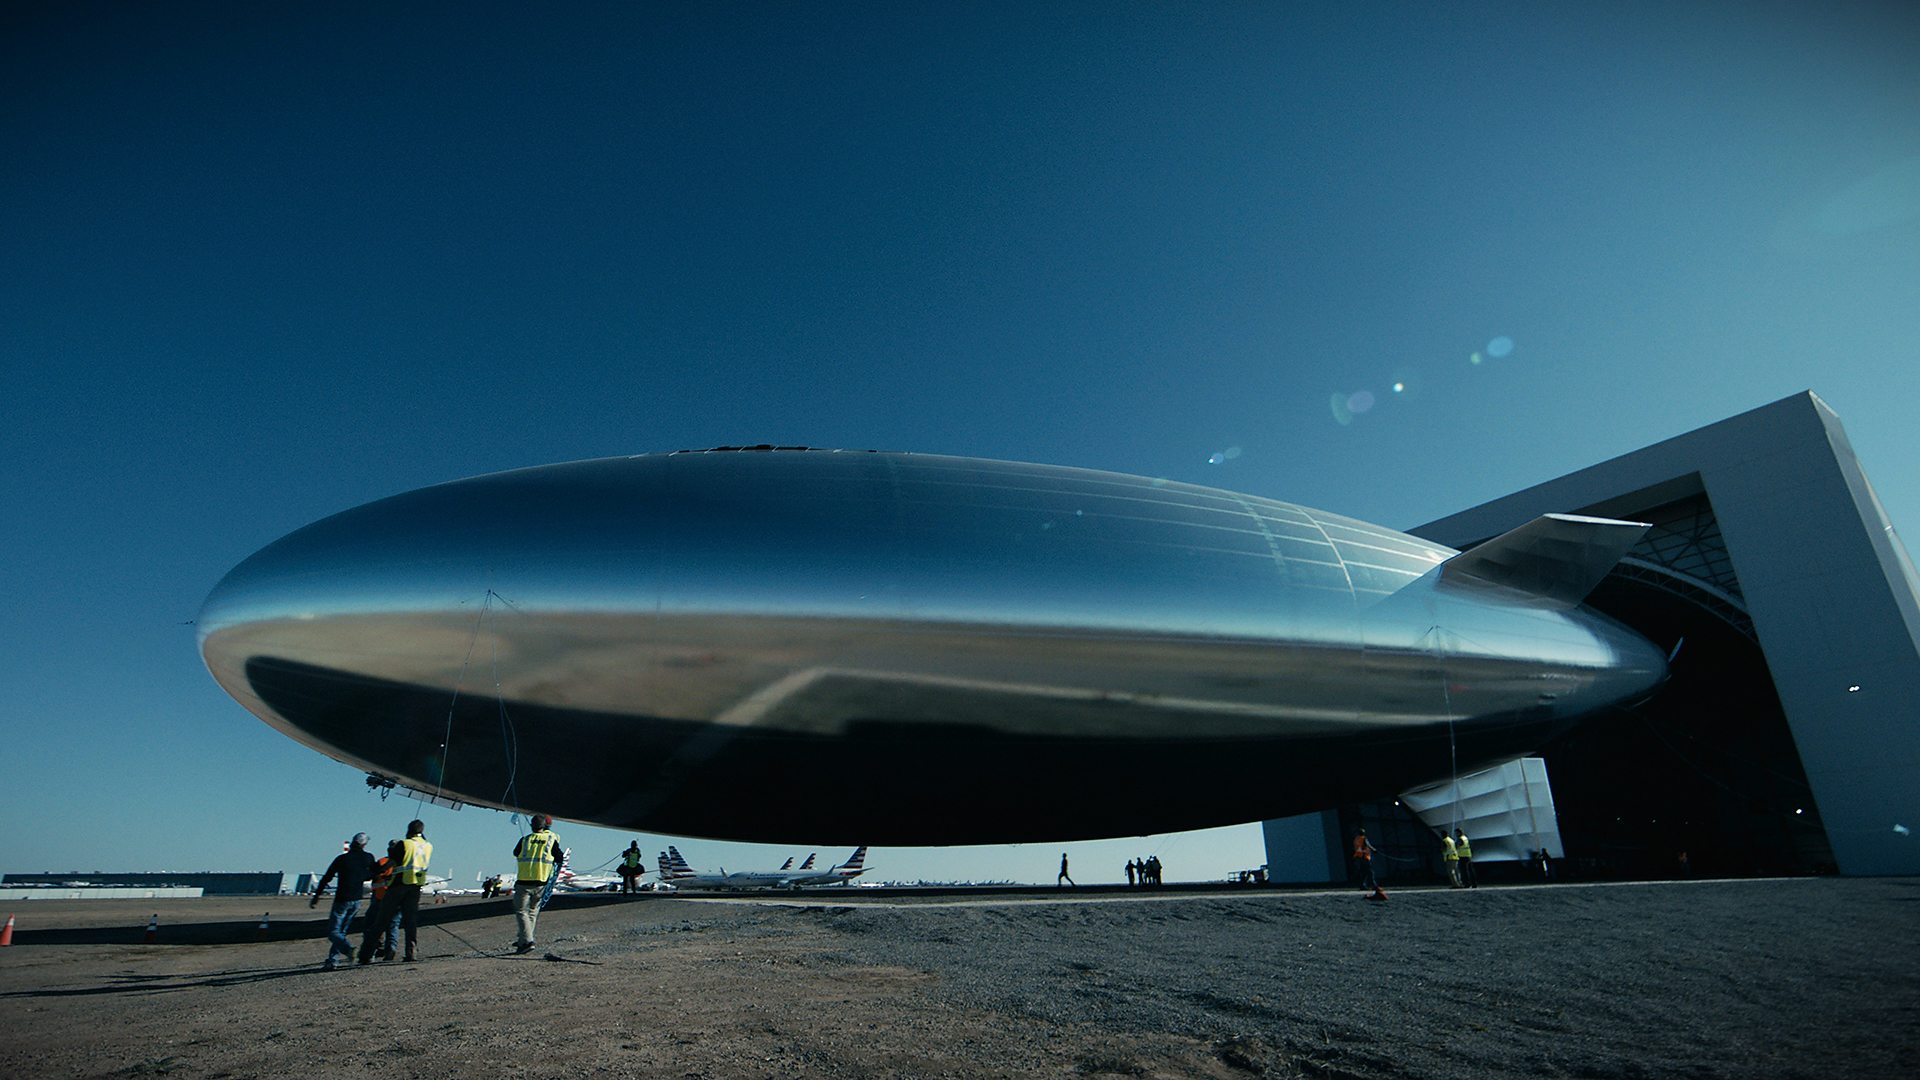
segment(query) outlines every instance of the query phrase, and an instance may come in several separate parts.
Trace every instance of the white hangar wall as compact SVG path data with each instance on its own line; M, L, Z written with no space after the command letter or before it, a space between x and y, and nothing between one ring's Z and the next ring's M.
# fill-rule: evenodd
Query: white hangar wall
M1725 552L1774 683L1840 872L1852 875L1920 874L1920 839L1895 831L1896 824L1920 829L1920 579L1861 469L1835 412L1808 391L1413 529L1415 535L1464 549L1550 511L1629 518L1684 496L1704 492L1724 538Z

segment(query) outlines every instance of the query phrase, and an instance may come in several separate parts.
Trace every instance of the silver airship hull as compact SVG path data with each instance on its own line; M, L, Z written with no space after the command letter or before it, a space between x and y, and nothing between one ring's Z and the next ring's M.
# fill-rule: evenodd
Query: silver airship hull
M1135 835L1257 820L1390 793L1532 750L1579 717L1645 696L1665 677L1664 657L1649 642L1600 614L1507 587L1460 585L1441 570L1456 551L1337 515L1214 489L1089 470L901 453L752 449L635 456L517 470L425 488L349 510L291 534L244 561L215 588L197 622L208 670L245 707L286 734L369 773L462 801L660 833L760 841L949 844Z

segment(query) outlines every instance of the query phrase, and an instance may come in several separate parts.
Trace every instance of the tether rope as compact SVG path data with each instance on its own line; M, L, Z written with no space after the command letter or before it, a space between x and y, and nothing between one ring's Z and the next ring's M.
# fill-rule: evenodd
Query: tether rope
M449 703L445 731L443 735L438 773L436 780L435 798L442 796L450 751L451 730L457 704L481 626L489 611L493 594L489 587L481 611L477 614L463 661Z

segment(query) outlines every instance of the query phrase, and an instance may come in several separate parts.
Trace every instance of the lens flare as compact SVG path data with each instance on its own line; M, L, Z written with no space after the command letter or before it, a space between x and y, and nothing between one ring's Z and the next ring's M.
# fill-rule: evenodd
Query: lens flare
M1330 396L1330 406L1334 419L1343 426L1351 424L1354 416L1347 406L1347 395L1336 393Z
M1362 390L1349 396L1346 403L1349 410L1355 414L1363 414L1371 410L1375 403L1375 397L1370 391Z
M1395 366L1387 373L1393 395L1409 400L1417 398L1421 395L1423 383L1423 371L1410 365L1400 364Z
M1506 336L1499 336L1494 338L1487 344L1486 351L1492 358L1504 358L1512 353L1515 346L1513 340Z

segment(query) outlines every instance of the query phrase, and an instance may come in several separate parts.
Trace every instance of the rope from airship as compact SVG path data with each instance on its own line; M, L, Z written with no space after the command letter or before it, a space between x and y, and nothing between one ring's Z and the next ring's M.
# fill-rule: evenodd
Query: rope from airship
M476 616L465 655L450 698L445 731L440 748L440 760L434 795L438 798L442 794L450 750L451 731L457 704L481 626L489 611L493 594L489 587L482 609Z
M459 673L450 696L446 725L440 749L440 760L434 795L442 796L451 750L451 730L479 634L491 618L493 602L497 600L508 609L519 612L518 606L488 587L485 592L482 607L476 616ZM498 634L490 637L490 666L495 692L497 713L500 719L507 778L501 801L512 805L516 795L517 763L517 732L506 707L498 666Z
M515 785L517 774L517 733L506 706L498 668L498 634L490 637L490 657L498 715L500 720L504 754L507 768L507 777L501 800L506 805L516 805L517 799ZM499 597L502 603L514 610L519 610L503 597ZM488 592L489 601L497 596L490 588Z
M461 935L436 922L429 925L441 930L473 951L476 955L483 956L491 955Z
M1451 687L1446 662L1446 653L1443 647L1443 630L1436 624L1428 631L1433 636L1436 659L1439 666L1443 696L1443 703L1446 713L1449 743L1452 802L1452 827L1457 830L1461 824L1460 795L1456 731L1456 718L1451 703Z

